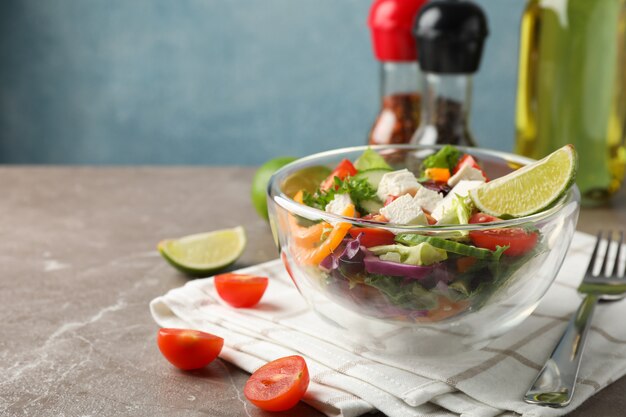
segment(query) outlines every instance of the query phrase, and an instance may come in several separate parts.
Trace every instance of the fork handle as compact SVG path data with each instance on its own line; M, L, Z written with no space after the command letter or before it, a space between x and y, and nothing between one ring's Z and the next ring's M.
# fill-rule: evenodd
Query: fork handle
M588 294L582 302L570 320L564 333L544 366L537 376L524 398L525 402L533 404L558 408L567 406L571 401L585 344L587 334L598 299L598 295Z

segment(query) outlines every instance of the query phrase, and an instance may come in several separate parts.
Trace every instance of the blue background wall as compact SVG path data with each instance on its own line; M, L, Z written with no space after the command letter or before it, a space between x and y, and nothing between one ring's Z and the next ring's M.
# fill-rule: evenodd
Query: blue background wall
M366 21L370 1L358 0L2 0L0 8L0 162L25 163L146 164L258 164L276 155L301 155L335 147L362 144L378 108L378 63L373 59ZM481 146L504 150L512 150L519 25L524 1L479 0L488 13L491 29L482 66L475 80L472 125Z

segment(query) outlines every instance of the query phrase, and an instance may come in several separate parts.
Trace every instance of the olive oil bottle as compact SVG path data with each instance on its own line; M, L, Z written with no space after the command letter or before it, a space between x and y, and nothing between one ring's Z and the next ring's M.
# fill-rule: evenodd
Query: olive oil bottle
M584 203L591 205L605 202L620 187L626 164L626 0L529 0L522 19L516 112L516 152L534 158L539 158L568 143L575 144L579 154L579 168L577 179Z

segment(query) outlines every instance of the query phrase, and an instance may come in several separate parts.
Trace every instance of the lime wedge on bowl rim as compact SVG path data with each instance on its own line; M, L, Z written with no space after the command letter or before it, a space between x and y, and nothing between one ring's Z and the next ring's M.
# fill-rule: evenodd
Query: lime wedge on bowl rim
M572 145L566 145L540 160L534 162L504 176L488 182L469 192L469 196L480 211L490 215L502 218L514 218L527 216L543 210L559 199L569 188L574 183L577 167L577 153Z
M196 277L207 276L234 263L241 255L246 245L246 237L243 227L239 226L231 229L226 229L186 236L178 239L168 239L161 241L158 245L158 249L162 256L174 267L185 274Z
M298 191L302 190L314 193L320 185L331 173L331 169L324 166L311 166L302 169L288 176L282 183L281 188L284 193L290 197L293 197Z

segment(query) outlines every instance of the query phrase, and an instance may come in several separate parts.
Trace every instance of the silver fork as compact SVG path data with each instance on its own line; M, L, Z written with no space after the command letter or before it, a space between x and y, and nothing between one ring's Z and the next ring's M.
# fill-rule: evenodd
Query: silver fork
M599 231L587 270L578 289L585 297L575 314L571 318L563 335L555 347L550 357L525 395L524 401L528 403L553 407L565 407L571 402L588 331L591 324L595 306L599 300L613 301L621 299L626 295L626 280L624 280L624 272L620 273L619 269L625 232L621 231L615 258L611 269L608 260L612 241L612 232L607 232L607 243L604 256L598 256L599 247L602 240L603 232ZM598 274L594 274L598 261L602 258L602 264Z

